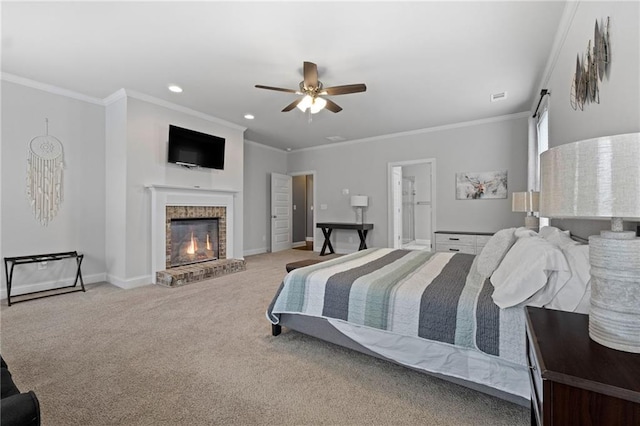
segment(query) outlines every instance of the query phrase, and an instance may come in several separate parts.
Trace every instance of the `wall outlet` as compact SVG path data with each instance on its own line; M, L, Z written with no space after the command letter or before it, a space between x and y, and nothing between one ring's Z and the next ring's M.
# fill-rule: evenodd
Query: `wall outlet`
M327 204L321 204L320 207L321 210L327 210Z
M293 209L294 211L297 210L297 207L294 203L293 205Z
M343 195L349 195L349 189L343 189L342 192Z
M41 261L43 262L38 262L38 270L42 270L47 268L47 261Z

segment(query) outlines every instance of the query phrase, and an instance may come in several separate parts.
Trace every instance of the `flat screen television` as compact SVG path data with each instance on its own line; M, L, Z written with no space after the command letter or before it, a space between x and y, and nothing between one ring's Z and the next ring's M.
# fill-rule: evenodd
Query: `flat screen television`
M223 138L187 129L172 125L169 125L168 155L168 162L190 167L199 167L215 169L224 169L225 148L225 139Z

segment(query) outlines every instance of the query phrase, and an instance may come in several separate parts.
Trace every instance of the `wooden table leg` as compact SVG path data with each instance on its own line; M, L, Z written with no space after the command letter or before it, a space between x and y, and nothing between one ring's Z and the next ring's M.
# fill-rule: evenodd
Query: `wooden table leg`
M332 228L321 228L322 231L325 239L319 256L323 256L327 254L331 254L335 253L330 241L330 236L332 232ZM327 248L329 249L329 253L325 253L325 252Z
M367 249L366 241L366 237L368 232L368 230L358 230L358 232L360 240L359 250L362 250Z

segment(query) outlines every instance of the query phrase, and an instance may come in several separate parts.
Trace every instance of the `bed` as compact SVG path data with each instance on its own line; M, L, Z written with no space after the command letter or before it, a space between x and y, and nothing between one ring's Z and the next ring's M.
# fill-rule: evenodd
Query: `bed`
M378 248L368 249L291 271L284 279L267 310L274 336L279 334L282 326L458 383L524 405L528 405L530 388L525 355L525 323L523 306L530 305L584 312L588 297L588 246L580 247L560 230L539 234L523 229L509 228L496 233L478 256L460 254Z

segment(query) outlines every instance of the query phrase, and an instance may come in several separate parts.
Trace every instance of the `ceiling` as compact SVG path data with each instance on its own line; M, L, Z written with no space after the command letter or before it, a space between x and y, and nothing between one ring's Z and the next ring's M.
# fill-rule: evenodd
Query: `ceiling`
M2 71L102 99L123 88L165 100L246 127L245 139L283 149L298 149L332 143L327 136L353 140L410 131L528 111L536 101L565 3L532 1L470 2L260 2L2 2ZM256 84L296 89L302 78L302 61L316 62L324 87L365 82L367 92L330 97L344 109L338 114L325 110L310 116L297 110L281 112L297 95L257 89ZM490 94L507 91L507 99L490 103ZM169 83L183 87L183 93L177 94L167 91ZM243 118L247 112L255 116L254 121Z

